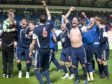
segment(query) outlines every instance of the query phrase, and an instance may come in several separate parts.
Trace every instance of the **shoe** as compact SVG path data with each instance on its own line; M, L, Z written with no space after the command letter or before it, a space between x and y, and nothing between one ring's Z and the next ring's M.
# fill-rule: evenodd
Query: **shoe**
M86 80L84 80L84 84L88 84L88 81Z
M94 81L94 78L91 78L91 81Z
M105 79L110 79L110 77L109 76L105 76Z
M105 78L105 75L104 74L100 74L100 78Z
M75 83L73 84L79 84L80 80L75 80Z
M8 78L12 78L12 74L8 74Z
M66 72L65 76L62 77L62 79L64 79L69 78L69 74L67 73Z
M89 77L86 79L89 81L91 81Z
M54 84L52 83L46 83L49 84Z
M3 74L3 78L6 78L7 75L5 74Z
M30 78L29 73L30 72L26 72L26 78L29 79Z
M74 78L74 74L70 74L72 75L67 79L73 79Z
M18 78L22 78L22 71L19 71Z

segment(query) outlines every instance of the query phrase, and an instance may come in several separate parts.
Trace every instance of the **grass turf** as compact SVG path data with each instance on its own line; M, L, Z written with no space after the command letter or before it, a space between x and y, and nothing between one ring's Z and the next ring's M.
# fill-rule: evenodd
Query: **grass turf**
M13 77L9 79L10 78L2 78L2 64L1 51L0 53L0 84L39 84L39 83L34 74L34 70L32 67L30 74L30 79L26 79L25 76L25 62L22 63L23 77L24 78L18 79L18 75L16 74L18 74L15 60L14 58L14 66ZM61 79L61 77L65 74L62 72L58 72L53 64L51 64L50 71L50 76L51 80L53 83L54 84L74 84L74 80L65 79ZM97 65L96 68L96 72L94 74L95 81L93 82L89 82L89 84L112 84L112 59L111 54L112 56L112 50L110 53L110 58L108 62L110 77L110 79L102 79L99 77L98 72ZM61 50L60 49L56 55L56 56L59 61L60 55ZM82 78L82 71L80 66L79 68L79 73L81 77ZM47 82L44 76L43 77L43 78L45 82L45 84L47 83ZM81 79L80 84L83 84L83 80Z

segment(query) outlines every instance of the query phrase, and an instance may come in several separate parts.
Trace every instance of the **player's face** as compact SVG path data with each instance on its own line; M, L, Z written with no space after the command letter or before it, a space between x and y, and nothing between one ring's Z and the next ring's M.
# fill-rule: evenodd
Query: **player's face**
M32 30L35 28L35 25L32 23L29 23L29 27L31 31Z
M9 12L8 15L8 16L10 19L14 19L15 16L13 12Z
M61 25L61 29L63 32L66 28L66 25L64 24Z
M77 27L79 22L78 23L78 18L74 17L72 21L72 25L73 27Z
M96 24L99 25L100 25L100 23L97 19L96 21Z
M24 18L21 23L22 23L22 27L25 28L27 26L27 22Z

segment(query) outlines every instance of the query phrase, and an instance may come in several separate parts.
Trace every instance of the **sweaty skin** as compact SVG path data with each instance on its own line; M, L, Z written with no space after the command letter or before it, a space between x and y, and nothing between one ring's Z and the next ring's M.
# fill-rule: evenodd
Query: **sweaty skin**
M71 45L73 48L77 48L82 46L83 45L81 32L80 31L78 27L74 28L73 27L70 31L70 37Z

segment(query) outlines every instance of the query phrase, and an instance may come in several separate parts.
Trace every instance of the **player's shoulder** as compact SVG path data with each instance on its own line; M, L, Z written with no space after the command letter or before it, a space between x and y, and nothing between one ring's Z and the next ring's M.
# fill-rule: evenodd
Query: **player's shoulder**
M7 19L2 22L7 24L8 22L9 24L9 20Z

